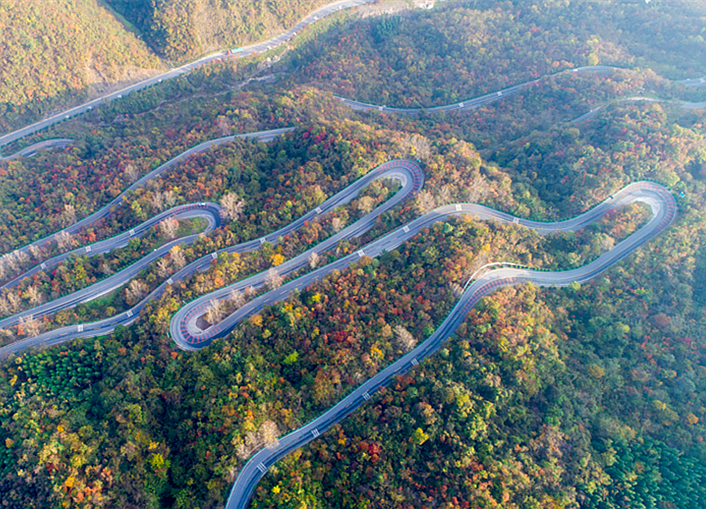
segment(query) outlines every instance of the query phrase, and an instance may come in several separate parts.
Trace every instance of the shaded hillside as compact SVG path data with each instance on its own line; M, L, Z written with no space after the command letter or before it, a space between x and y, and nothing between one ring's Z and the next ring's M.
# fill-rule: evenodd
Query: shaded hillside
M0 130L7 130L16 123L26 123L56 107L86 96L90 90L123 81L134 81L146 76L150 71L159 68L161 64L144 43L131 33L107 10L99 5L98 0L0 0L0 114Z
M309 12L329 2L325 0L274 0L266 2L262 0L106 0L112 7L141 30L154 50L163 57L175 60L193 56L229 45L237 46L265 39L293 25Z

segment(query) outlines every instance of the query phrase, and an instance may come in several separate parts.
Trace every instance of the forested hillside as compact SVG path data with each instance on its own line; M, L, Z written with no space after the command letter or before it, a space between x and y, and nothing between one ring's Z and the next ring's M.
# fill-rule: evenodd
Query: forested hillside
M43 139L71 138L70 146L0 163L0 252L7 253L92 213L144 174L198 143L230 134L284 127L296 128L266 145L242 139L191 157L129 196L107 219L71 238L76 247L125 231L169 206L239 196L243 211L190 246L170 252L116 291L93 301L1 331L1 345L62 325L83 323L121 313L184 264L224 247L259 238L296 219L380 164L394 158L418 159L426 178L420 194L378 217L372 230L320 254L319 266L351 253L437 206L461 202L479 203L523 217L551 221L579 215L633 181L654 180L670 188L679 206L677 220L666 231L590 282L561 288L511 287L484 297L442 349L377 393L354 414L271 468L258 486L250 507L296 507L688 509L706 506L706 349L706 132L703 109L684 109L679 100L705 101L704 88L687 89L670 79L703 76L703 2L679 3L545 2L534 8L523 2L478 2L444 2L431 10L332 22L327 33L306 33L275 67L258 59L212 65L106 105L14 143L8 153ZM543 236L516 225L459 217L432 225L401 246L374 259L365 257L251 316L226 337L197 352L180 351L168 334L170 319L186 302L278 265L326 239L396 192L392 182L375 182L351 202L304 225L301 230L250 252L217 257L208 268L170 286L144 309L136 323L109 336L74 341L4 359L0 365L0 498L8 507L60 507L191 508L222 507L239 472L254 452L309 421L434 332L453 307L466 280L483 264L501 260L545 270L580 268L639 229L650 218L650 207L637 203L615 211L585 230ZM196 220L170 233L158 230L100 257L78 256L0 292L0 315L10 314L100 280L170 239L202 227ZM624 71L560 76L472 110L406 115L354 111L333 97L334 92L379 103L426 104L462 98L589 61L592 53L603 63L621 64ZM37 253L38 259L1 258L2 278L9 278L53 253ZM477 43L453 46L450 41L476 33ZM287 71L279 81L255 79ZM647 95L657 102L623 100ZM248 300L260 290L253 289L237 297ZM452 64L438 56L448 50Z
M644 3L580 1L570 3L552 0L536 4L522 1L508 2L480 1L440 3L433 11L412 14L408 12L356 21L314 39L303 48L299 59L291 59L291 70L300 68L301 81L316 84L345 97L387 106L428 107L453 103L571 68L592 65L610 65L633 69L648 68L665 78L676 79L703 76L706 57L706 16L703 2L660 2Z
M20 1L0 0L0 132L20 128L58 110L62 110L112 89L138 81L163 71L174 63L182 63L208 52L265 40L288 29L311 11L329 2L325 0L302 0L273 2L184 0L36 0Z
M130 82L145 78L162 67L160 61L136 35L130 32L97 0L0 0L0 110L0 131L5 131L18 124L23 124L55 108L59 108L119 82Z

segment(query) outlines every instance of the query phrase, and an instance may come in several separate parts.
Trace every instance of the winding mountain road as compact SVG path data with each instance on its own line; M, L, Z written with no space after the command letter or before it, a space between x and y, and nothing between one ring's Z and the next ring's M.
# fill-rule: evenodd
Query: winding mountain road
M373 181L386 178L398 180L402 188L390 198L360 220L313 248L320 252L330 249L341 240L361 235L372 227L376 218L402 201L416 194L423 187L424 175L420 167L412 161L398 160L383 164L350 185L308 213L279 230L260 238L211 253L185 266L128 311L107 319L91 323L59 328L34 337L24 339L0 348L0 358L34 347L52 346L76 338L82 338L110 334L119 325L127 326L135 321L147 302L160 296L166 287L200 271L208 270L214 260L223 253L239 253L257 250L266 242L276 244L280 238L299 229L308 221L352 200ZM23 317L42 317L96 298L124 285L149 264L163 256L175 245L193 243L199 235L192 235L168 243L126 268L110 277L82 290L4 319L0 321L0 328L18 324ZM176 208L162 214L138 227L142 233L167 217L177 214L181 217L203 217L209 220L209 229L220 225L219 214L220 206L206 202ZM193 337L181 333L181 327L175 327L172 319L172 336L182 349L193 350L210 344L211 338L223 336L225 330L235 326L235 322L230 326L233 317L228 317L225 321L203 334ZM135 229L102 242L99 251L105 252L125 244L133 236L140 233ZM224 298L230 290L228 286L228 292L218 291L218 295L210 294L207 299L198 299L187 305L189 316L195 319L202 315L200 306L214 298ZM279 270L281 275L286 275L306 265L308 261L308 252L280 265ZM262 273L243 280L232 286L257 287L263 284L267 274ZM52 259L56 263L67 257L68 253ZM79 248L78 253L86 254L86 248ZM42 268L35 267L29 272L33 273ZM26 274L15 279L25 278Z
M500 287L528 282L543 286L561 286L590 280L629 254L669 226L676 216L676 204L672 195L662 186L649 182L639 182L625 188L607 200L583 214L567 221L547 223L526 220L476 204L454 204L435 209L353 253L291 281L252 300L219 323L202 331L198 324L212 299L228 300L231 291L264 285L268 274L260 273L187 303L174 315L170 324L171 337L181 349L195 350L205 347L215 338L225 336L244 319L276 301L286 299L292 291L304 288L336 270L343 270L365 256L376 257L399 246L427 227L450 216L471 215L479 219L500 221L534 229L541 234L580 229L598 220L609 211L635 201L642 201L650 205L653 215L649 223L593 262L581 268L562 272L542 272L529 269L503 268L486 273L465 291L452 311L435 333L413 350L356 389L334 407L306 425L282 438L276 448L260 450L244 467L236 480L227 504L228 509L245 507L258 481L278 459L314 439L355 410L378 389L434 352L456 329L479 299ZM289 275L308 265L310 254L329 251L341 240L358 236L369 230L378 216L419 191L423 187L424 174L413 161L395 160L382 165L341 191L312 211L285 227L264 237L212 253L184 267L127 312L101 321L62 328L0 348L0 358L33 347L55 345L70 339L111 334L118 325L128 325L135 321L147 302L159 296L167 286L199 271L207 270L220 253L244 252L257 249L266 242L277 243L279 238L299 228L307 221L353 199L374 180L382 178L397 179L401 184L401 189L376 209L337 234L278 267L279 275ZM16 324L23 315L42 316L92 299L128 282L139 270L166 253L173 244L194 241L191 236L166 245L124 270L88 288L1 321L0 327ZM198 203L169 210L138 227L141 233L168 216L209 218L209 229L219 225L219 206L211 203ZM207 142L187 151L132 185L141 185L190 155L235 138L228 137ZM128 232L94 245L97 253L121 245L138 232ZM109 205L77 224L98 219L111 211Z
M424 228L453 215L471 214L482 219L493 219L534 229L542 234L580 229L599 219L608 211L635 201L645 202L651 207L653 216L648 224L591 263L577 269L559 272L542 272L529 269L503 268L489 272L479 278L467 289L444 321L432 335L410 352L358 387L332 408L304 426L280 438L276 447L262 449L253 456L239 473L226 504L226 509L245 509L259 481L276 461L318 437L334 424L341 421L368 400L375 391L385 386L395 377L408 371L435 352L454 332L477 302L500 287L528 283L544 286L562 286L589 281L625 257L669 226L677 215L676 203L670 192L660 185L649 182L639 182L628 186L595 208L571 220L554 223L540 223L517 218L482 206L467 204L449 205L435 210L409 223L402 228L364 247L365 256L374 257L397 247ZM288 283L281 288L259 297L263 301L251 309L242 308L236 313L242 318L261 309L263 304L284 298L294 289L307 286L335 269L341 270L360 258L354 254Z
M350 107L355 110L363 111L376 110L382 112L398 114L416 114L424 111L430 113L445 111L470 110L512 95L521 90L546 80L551 79L567 74L596 73L611 73L621 69L616 67L602 66L586 66L577 68L566 70L513 86L497 91L463 101L451 104L426 108L398 108L361 102L338 96L334 96L339 100Z
M229 509L245 507L259 480L277 460L324 433L330 426L346 417L394 377L408 370L433 353L453 333L480 298L500 287L528 282L543 286L562 286L592 279L668 227L676 216L676 204L672 195L662 186L649 182L639 182L625 188L607 200L583 214L567 221L547 223L526 220L476 204L455 204L438 208L420 217L356 252L289 282L252 300L220 323L197 334L191 334L196 319L205 312L205 307L211 299L225 299L231 290L264 285L265 274L259 274L195 300L180 309L169 324L172 337L181 348L192 350L203 348L215 338L224 336L242 320L273 302L287 298L292 291L306 287L335 270L343 270L364 256L376 257L399 246L424 229L451 216L472 215L479 219L491 219L534 229L541 234L580 229L598 220L609 211L636 201L646 202L651 208L653 216L649 223L593 262L581 268L560 272L542 272L529 269L503 268L489 272L479 278L465 291L454 308L434 334L409 353L357 388L334 407L306 425L280 439L277 447L260 451L243 467L233 487L227 505ZM364 187L377 178L394 178L402 182L402 189L378 208L335 236L280 266L281 274L292 273L307 264L310 253L326 251L344 238L351 238L368 230L377 216L400 201L414 195L423 185L423 174L415 163L408 161L393 161L383 165L339 193L313 211L286 227L264 238L222 250L232 252L256 249L265 242L276 242L277 238L301 226L306 221L354 198ZM135 320L146 303L160 294L167 285L199 270L205 270L218 255L213 253L185 267L127 313L103 321L60 329L0 349L1 356L33 346L56 344L75 337L86 337L108 334L118 325L127 325Z
M465 110L470 110L510 96L524 89L550 79L569 74L600 73L605 74L623 70L617 67L603 66L586 66L562 71L497 91L456 103L426 108L399 108L362 102L338 96L333 96L356 111L368 111L373 110L385 113L390 113L404 115L411 115L423 112L432 113ZM669 102L680 105L686 109L706 109L706 103L695 103L671 100L664 101L650 98L641 98L643 100L658 102ZM706 78L681 80L674 82L689 88L706 86ZM603 107L599 106L571 122L576 122L588 119ZM640 98L624 98L620 100L640 100Z
M486 273L470 285L440 327L424 342L357 388L331 409L304 426L281 438L276 448L259 450L242 469L232 489L227 505L229 509L245 507L260 479L277 460L319 436L335 423L340 422L394 377L405 372L433 353L453 333L480 298L501 287L529 282L542 286L561 286L590 280L629 254L669 226L676 216L676 204L672 195L662 186L648 181L630 185L587 212L567 221L546 223L526 220L476 204L455 204L437 208L353 253L293 280L252 300L219 323L204 330L199 329L198 320L212 299L227 299L231 291L264 285L267 274L258 274L199 298L182 307L173 317L169 327L172 338L181 349L196 350L207 346L215 338L225 336L244 319L276 301L286 299L292 291L304 288L336 270L342 270L366 256L375 257L396 248L436 222L445 220L451 216L470 215L483 220L495 220L533 229L541 234L578 230L598 220L610 211L636 201L646 202L651 208L653 217L645 226L594 261L581 268L560 272L543 272L520 268L502 268ZM167 286L199 271L207 270L220 253L257 250L265 242L276 243L279 238L299 228L307 221L353 199L374 180L382 178L397 179L401 184L401 189L376 209L345 229L306 252L282 264L278 269L280 275L289 275L308 265L311 252L321 253L330 250L341 240L358 236L370 229L378 216L422 189L424 176L418 165L412 161L396 160L382 165L341 191L312 211L285 227L264 237L212 253L188 265L175 274L129 311L102 321L59 329L0 348L0 357L38 346L49 346L75 338L109 334L119 325L128 325L136 320L146 303L160 295ZM21 316L52 313L91 299L127 282L142 268L166 253L173 244L190 241L191 236L166 245L124 270L93 286L21 314L0 321L0 327L17 324ZM211 203L198 203L169 210L138 227L142 232L169 216L210 218L209 229L219 225L219 206ZM135 232L128 232L94 245L97 252L125 243ZM234 137L204 143L179 156L165 165L171 165L194 153ZM161 167L134 184L143 185L147 177L153 178L167 168Z

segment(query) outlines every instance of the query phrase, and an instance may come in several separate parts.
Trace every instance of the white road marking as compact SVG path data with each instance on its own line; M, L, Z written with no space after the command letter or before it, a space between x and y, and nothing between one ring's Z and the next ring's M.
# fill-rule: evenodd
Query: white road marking
M318 206L315 210L315 211L317 214L321 214L322 213L322 209L319 207Z
M130 310L128 310L126 314L128 316L126 317L131 317L133 316L133 312Z
M91 252L91 246L86 246L86 252Z
M364 252L361 248L361 250L358 250L357 253L361 259L365 254Z
M464 107L464 103L462 102L460 103L459 104L459 108L463 108Z
M42 270L46 269L46 263L42 263L40 266L40 267Z
M518 224L519 224L519 218L515 217L514 219L513 217L513 223Z
M211 253L212 259L216 259L218 256L218 254L214 252L215 253Z
M264 238L260 238L259 240L261 245L265 243L266 241L266 239Z
M267 472L267 467L262 463L261 463L257 465L257 467L263 474Z
M462 206L460 204L456 204L455 209L456 207L456 210L460 212L461 210L462 212Z
M371 399L371 397L370 395L367 391L363 393L363 397L365 401L367 401Z
M314 438L318 438L320 435L318 429L313 429L311 432Z
M409 233L410 230L408 226L406 224L403 228L403 230L405 233Z
M133 236L135 235L135 231L136 230L132 229L129 232L129 236Z
M411 362L412 365L414 366L418 366L419 364L419 363L416 358L413 358Z
M79 324L77 328L77 332L83 332L84 328L84 325L83 324Z
M167 281L168 284L171 285L173 284L173 282L172 278L169 278Z
M497 93L498 96L502 96L502 92L500 91L498 92Z

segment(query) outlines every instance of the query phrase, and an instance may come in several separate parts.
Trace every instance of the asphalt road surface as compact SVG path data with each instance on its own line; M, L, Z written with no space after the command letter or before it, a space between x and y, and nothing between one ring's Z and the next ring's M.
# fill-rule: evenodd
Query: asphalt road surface
M50 301L4 319L0 320L0 329L16 325L23 319L28 317L39 318L85 303L107 294L127 283L151 263L167 255L170 249L177 245L190 245L199 238L200 233L176 239L163 245L124 269L83 289L66 296ZM166 218L185 219L200 217L208 220L208 225L203 233L209 232L221 225L220 205L207 202L179 206L164 212L128 231L114 237L59 255L33 268L5 285L5 287L14 286L26 277L30 277L40 270L49 270L73 255L87 255L92 256L109 252L114 249L125 247L131 239L139 237Z
M201 58L193 62L95 99L13 132L0 136L0 147L55 124L64 121L88 111L101 104L127 95L132 92L141 90L166 80L178 77L202 66L228 58L240 58L263 52L282 45L293 38L307 26L327 16L340 10L359 6L368 3L374 2L376 0L341 0L322 7L312 12L289 30L269 40L240 48L220 51Z
M0 155L0 161L8 161L17 159L21 157L30 157L36 154L39 150L43 150L55 148L63 148L69 145L74 140L68 139L51 139L36 143L9 156L4 157Z
M701 87L706 86L706 76L704 76L704 77L692 79L688 79L677 81L677 83L681 84L688 88L697 87Z

